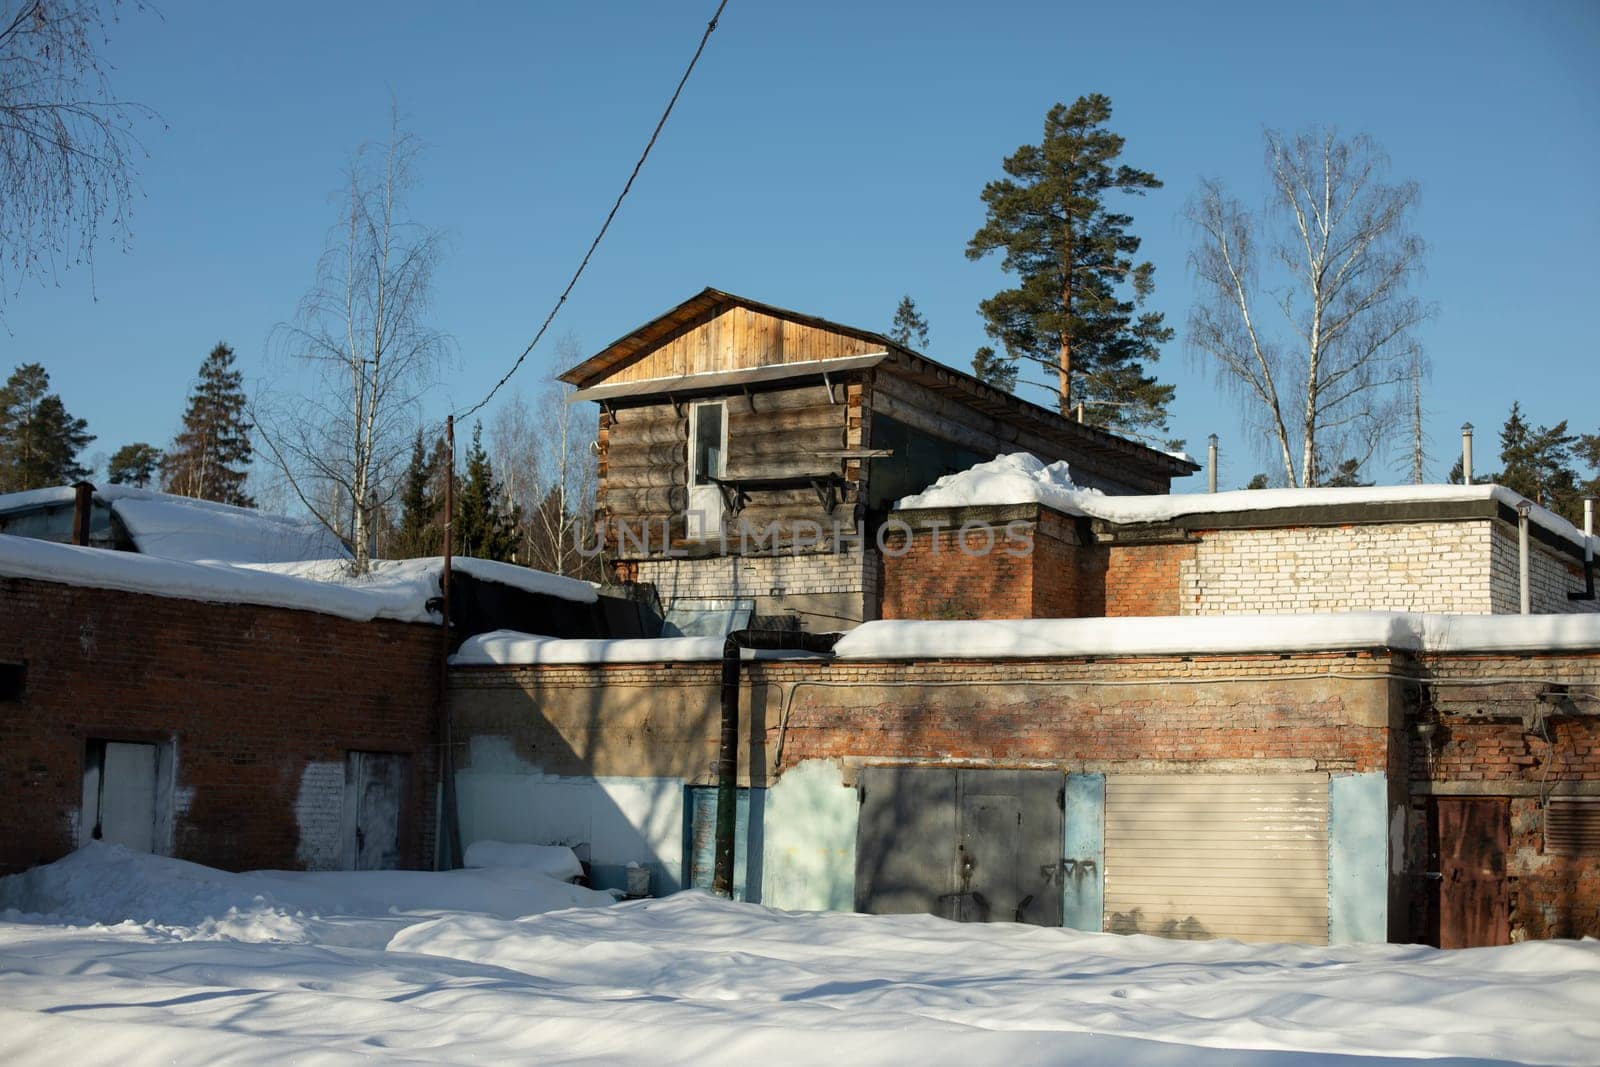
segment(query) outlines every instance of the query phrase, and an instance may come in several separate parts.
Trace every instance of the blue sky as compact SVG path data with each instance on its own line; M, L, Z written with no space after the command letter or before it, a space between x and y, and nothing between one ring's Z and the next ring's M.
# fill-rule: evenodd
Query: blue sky
M514 384L531 392L554 370L551 340L570 331L591 351L708 284L868 328L886 328L900 294L911 293L932 323L931 355L964 368L983 337L975 305L1006 282L995 261L967 262L962 249L983 218L978 193L1018 144L1037 140L1048 107L1092 91L1111 96L1128 163L1156 172L1166 188L1128 204L1157 272L1156 306L1179 331L1158 368L1178 389L1172 428L1198 453L1211 431L1222 436L1224 488L1269 468L1244 433L1233 402L1185 353L1183 324L1193 295L1185 264L1192 239L1178 216L1201 175L1221 176L1249 203L1261 197L1261 130L1319 122L1373 135L1423 194L1415 225L1431 248L1419 294L1440 308L1422 336L1435 370L1425 399L1435 480L1449 467L1464 419L1492 436L1515 397L1538 423L1570 417L1576 429L1599 430L1600 365L1592 320L1599 272L1600 3L1267 4L859 3L734 0L612 232L555 327ZM377 3L237 5L163 0L160 15L125 11L109 45L117 90L158 110L167 128L148 128L132 250L102 252L93 276L76 269L7 301L0 363L44 362L68 407L100 435L88 453L172 436L195 368L218 338L234 344L249 380L268 374L268 338L312 283L343 161L362 140L384 134L391 91L408 128L426 144L412 216L450 234L437 291L435 324L455 337L461 357L429 405L433 416L478 399L530 339L615 196L714 6L711 2L463 4ZM1389 483L1406 477L1399 459L1368 474Z

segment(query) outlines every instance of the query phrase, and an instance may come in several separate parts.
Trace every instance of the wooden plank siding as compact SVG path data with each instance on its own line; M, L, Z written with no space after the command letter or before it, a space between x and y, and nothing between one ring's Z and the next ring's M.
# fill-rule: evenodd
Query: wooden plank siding
M663 529L669 530L673 548L693 548L695 543L685 540L684 514L688 501L688 414L691 404L711 400L725 402L728 418L726 475L729 479L794 477L822 473L847 474L845 462L826 453L846 449L859 436L861 384L841 380L826 386L818 380L683 401L608 405L601 418L598 507L605 518L637 528L648 526L658 540ZM860 499L859 464L848 465L855 478L846 484L831 515L824 509L816 492L810 487L753 489L739 517L758 532L774 521L786 526L807 519L828 532L835 522L852 528L856 520L855 502ZM623 558L641 558L636 549L617 543L614 530L608 538ZM653 544L649 558L663 557L666 546ZM737 528L730 519L729 530L737 547Z
M634 382L692 374L804 362L863 355L884 350L864 339L832 332L813 325L790 321L743 306L731 306L700 316L641 357L605 377L608 383Z

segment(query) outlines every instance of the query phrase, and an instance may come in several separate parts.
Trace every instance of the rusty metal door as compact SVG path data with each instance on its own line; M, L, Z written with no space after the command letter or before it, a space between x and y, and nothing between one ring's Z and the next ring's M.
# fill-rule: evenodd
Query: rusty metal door
M1439 948L1461 948L1509 944L1509 897L1506 876L1506 858L1509 841L1509 815L1507 798L1439 798L1434 800L1434 824L1437 836L1436 852L1439 887Z

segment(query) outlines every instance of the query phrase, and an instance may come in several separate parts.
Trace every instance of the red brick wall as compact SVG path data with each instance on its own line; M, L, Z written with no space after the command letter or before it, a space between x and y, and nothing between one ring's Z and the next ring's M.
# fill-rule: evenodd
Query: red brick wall
M974 531L963 535L959 529L918 530L909 538L895 529L885 535L882 619L978 619L1099 617L1105 613L1105 551L1080 545L1071 520L1043 510L1037 522L993 523L993 535ZM1008 528L1013 535L1028 530L1028 540L1008 536Z
M1191 544L1110 545L1105 580L1105 616L1168 616L1181 614L1179 572L1181 564L1195 560L1196 546Z
M1544 839L1546 799L1558 791L1595 788L1600 782L1600 725L1591 709L1600 692L1600 655L1492 656L1426 657L1425 664L1437 683L1428 687L1424 701L1409 712L1407 733L1408 769L1412 792L1408 864L1415 879L1428 868L1427 842L1428 794L1507 797L1509 809L1509 848L1507 866L1512 939L1600 936L1600 856L1568 857L1549 854ZM1418 940L1432 936L1425 911L1412 914ZM1552 684L1569 688L1567 697L1549 692ZM1416 728L1424 723L1429 729L1426 736ZM1438 890L1430 884L1422 896Z
M56 859L75 848L87 740L171 742L177 772L173 854L227 869L296 868L299 833L295 810L302 773L309 762L343 762L349 750L404 753L410 757L409 793L401 814L402 863L416 868L431 863L435 730L439 632L436 627L390 622L361 623L304 611L241 605L221 605L0 577L0 659L27 664L22 699L0 702L0 874Z
M1288 667L1276 657L1144 657L1126 660L1055 660L1031 662L835 663L826 671L827 688L801 689L794 698L783 732L785 764L811 758L857 757L1062 762L1191 761L1277 759L1313 760L1324 769L1361 772L1386 770L1390 730L1372 724L1371 705L1386 701L1387 684L1380 673L1369 679L1318 677L1332 668L1345 675L1383 670L1388 657L1307 655ZM1217 678L1274 676L1272 681L1217 684ZM783 669L763 666L762 674L776 677Z
M974 532L963 536L958 529L920 530L908 539L904 532L890 531L884 538L882 619L973 619L1026 618L1032 615L1034 599L1033 560L1031 554L1021 554L1025 547L1006 541L1003 529L994 529L993 543L985 533Z

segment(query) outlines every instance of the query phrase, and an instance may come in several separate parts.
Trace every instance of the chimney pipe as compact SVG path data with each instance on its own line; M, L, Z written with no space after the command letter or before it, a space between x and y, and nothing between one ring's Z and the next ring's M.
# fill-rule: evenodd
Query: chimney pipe
M1584 501L1584 532L1586 537L1594 538L1595 498L1587 497ZM1586 546L1586 558L1592 558L1592 546Z
M1473 426L1469 421L1461 426L1462 438L1462 462L1463 484L1469 485L1473 484Z
M89 546L91 515L95 486L87 481L81 481L74 484L75 493L72 541L73 545Z
M1218 489L1218 435L1214 433L1208 436L1208 492L1215 494Z
M1531 615L1531 603L1529 557L1530 550L1529 539L1529 516L1532 504L1524 498L1516 505L1519 527L1519 593L1520 615Z

